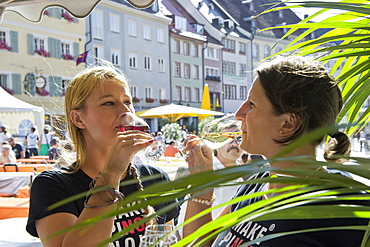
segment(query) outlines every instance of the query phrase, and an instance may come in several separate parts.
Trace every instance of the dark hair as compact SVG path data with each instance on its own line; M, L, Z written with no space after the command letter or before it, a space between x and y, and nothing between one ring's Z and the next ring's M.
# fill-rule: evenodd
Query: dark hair
M330 135L331 139L329 142L324 154L324 158L327 160L338 160L332 156L336 155L344 155L349 157L351 153L351 143L349 137L344 133L339 131L335 133Z
M36 128L35 127L31 127L30 130L32 130L34 133L36 130Z
M311 57L288 56L286 57L278 57L270 61L263 64L256 70L259 76L262 87L272 106L274 114L279 115L286 113L290 114L297 119L300 124L293 135L283 140L274 140L278 143L286 144L299 137L319 127L334 125L337 117L343 105L343 101L340 90L334 77L328 73L327 69L320 63ZM314 142L317 145L323 141L324 137Z

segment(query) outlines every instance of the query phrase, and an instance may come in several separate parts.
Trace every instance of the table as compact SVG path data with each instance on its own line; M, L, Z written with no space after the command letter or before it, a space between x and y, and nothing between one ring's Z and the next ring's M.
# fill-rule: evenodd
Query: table
M17 159L17 163L18 162L22 164L44 164L55 163L56 161L57 160L52 160L40 158L23 158L21 159Z
M33 172L0 172L0 195L4 196L15 195L20 187L30 184L32 181L34 174Z
M0 220L0 229L1 235L0 242L0 246L13 247L42 247L41 240L30 235L26 232L25 228L27 221L27 217L22 217L20 218L13 218Z
M19 217L28 217L29 207L29 198L0 198L0 219L5 219Z

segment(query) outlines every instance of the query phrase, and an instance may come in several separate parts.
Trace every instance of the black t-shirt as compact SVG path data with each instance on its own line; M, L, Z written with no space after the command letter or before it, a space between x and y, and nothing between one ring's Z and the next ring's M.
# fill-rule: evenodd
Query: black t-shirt
M297 219L279 220L257 221L251 221L243 222L219 234L212 246L238 246L267 235L306 229L317 229L326 227L343 226L347 228L344 230L326 230L287 235L273 238L273 239L246 246L255 247L335 247L339 246L354 247L359 247L364 235L364 231L358 230L349 230L347 226L368 226L369 219L351 218L329 218L327 219ZM250 194L261 191L265 189L266 184L245 184L240 187L235 197ZM260 197L256 197L231 206L231 213L263 199ZM250 178L253 179L269 176L268 172L257 174ZM334 202L326 203L326 205L339 204L339 200ZM361 204L369 206L369 201L362 201ZM323 203L314 205L325 205Z
M21 151L23 151L23 149L21 145L17 143L17 144L14 145L16 146L12 146L12 150L14 151L16 158L16 159L20 159L21 157Z
M67 173L61 170L50 170L40 173L35 179L31 187L30 206L28 221L26 229L33 236L38 237L35 225L35 221L52 214L60 212L67 212L79 216L84 208L84 198L79 199L49 211L46 210L47 207L58 201L89 190L89 184L93 180L80 169L74 174ZM135 165L141 178L144 177L161 174L161 177L142 182L144 187L166 180L170 180L167 174L159 168L147 165ZM114 221L113 234L142 218L145 214L144 209L134 211L116 216ZM111 243L112 246L139 246L139 238L144 232L144 225L138 228L116 241ZM164 223L178 216L179 212L178 207L157 218L158 223ZM136 185L131 184L119 187L120 192L127 196L138 190ZM157 205L153 207L156 211L173 202ZM127 181L134 178L130 172L123 181Z

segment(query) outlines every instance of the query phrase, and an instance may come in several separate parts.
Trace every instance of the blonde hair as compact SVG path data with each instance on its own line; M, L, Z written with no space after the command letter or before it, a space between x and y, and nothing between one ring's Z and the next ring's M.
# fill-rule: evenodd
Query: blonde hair
M81 130L76 126L75 126L71 119L71 110L79 110L83 109L87 98L96 87L101 87L108 81L114 81L123 85L129 90L129 81L122 71L120 71L112 66L106 65L108 66L95 66L84 70L77 74L68 86L65 97L65 103L66 121L68 130L72 143L75 147L76 151L76 159L75 172L79 169L81 164L85 162L86 156L85 142Z
M95 66L84 70L77 74L68 86L65 97L65 103L66 121L71 141L75 148L76 152L76 160L75 164L69 167L75 172L79 170L86 157L85 141L81 131L77 126L75 126L71 119L71 110L81 110L84 108L86 99L96 87L101 87L108 81L113 81L122 85L129 89L129 80L125 74L108 63L104 66ZM136 167L130 164L130 170L134 177L138 182L138 190L144 190ZM154 214L154 210L152 206L145 207L146 215L147 216ZM152 219L149 224L156 220Z

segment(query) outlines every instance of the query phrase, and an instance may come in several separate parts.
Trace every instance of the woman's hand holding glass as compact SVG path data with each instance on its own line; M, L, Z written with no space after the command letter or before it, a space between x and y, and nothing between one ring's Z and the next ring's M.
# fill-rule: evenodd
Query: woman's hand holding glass
M152 225L146 226L145 230L145 234L141 237L140 246L141 247L150 247L148 246L165 247L170 246L176 243L181 239L181 235L179 231L174 229L174 226L166 224L156 224Z

